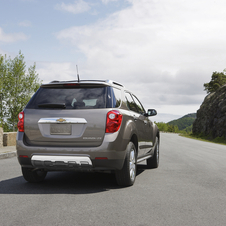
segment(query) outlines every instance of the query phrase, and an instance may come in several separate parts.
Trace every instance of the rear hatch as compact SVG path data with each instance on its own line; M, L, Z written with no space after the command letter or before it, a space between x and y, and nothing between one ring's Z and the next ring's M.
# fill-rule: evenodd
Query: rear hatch
M105 134L106 116L112 101L109 99L110 95L110 87L100 84L93 85L87 84L70 83L68 84L54 84L42 85L30 101L24 111L24 124L25 142L29 145L53 147L57 146L68 147L95 147L101 145Z

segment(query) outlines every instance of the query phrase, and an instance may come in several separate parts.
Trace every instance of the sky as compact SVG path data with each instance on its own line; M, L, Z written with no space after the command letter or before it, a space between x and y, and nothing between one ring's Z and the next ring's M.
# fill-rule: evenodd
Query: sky
M155 108L159 114L151 119L158 122L167 122L181 117L189 113L196 113L207 94L202 84L209 82L214 71L222 72L226 67L226 0L220 0L140 0L0 0L0 54L9 56L13 59L21 51L25 58L27 67L36 63L36 70L40 79L45 83L55 80L72 80L77 79L76 65L78 65L80 79L109 79L121 83L139 98L146 110L150 108Z

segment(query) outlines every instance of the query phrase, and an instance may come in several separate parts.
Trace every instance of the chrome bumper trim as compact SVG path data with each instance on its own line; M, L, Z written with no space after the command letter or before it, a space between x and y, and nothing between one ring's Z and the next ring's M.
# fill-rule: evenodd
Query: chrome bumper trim
M45 155L33 155L31 159L31 162L34 167L41 168L73 168L88 167L92 167L92 163L89 157L85 156L63 156Z
M87 124L87 121L83 118L42 118L37 122L40 124L63 124L67 123L74 124Z

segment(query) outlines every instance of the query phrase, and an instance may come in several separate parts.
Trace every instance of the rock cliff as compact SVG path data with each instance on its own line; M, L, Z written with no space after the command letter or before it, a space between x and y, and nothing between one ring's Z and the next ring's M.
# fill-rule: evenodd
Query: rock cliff
M202 134L211 138L222 137L226 138L226 85L224 85L215 92L210 94L206 96L200 108L197 112L197 117L193 124L193 133L196 134Z

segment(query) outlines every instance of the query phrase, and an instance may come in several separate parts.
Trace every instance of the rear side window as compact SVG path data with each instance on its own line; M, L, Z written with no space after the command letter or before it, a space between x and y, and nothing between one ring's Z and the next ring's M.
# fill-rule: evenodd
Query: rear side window
M106 102L107 94L106 96L107 91L107 87L87 88L68 88L62 87L58 88L54 87L41 87L29 102L26 108L31 109L52 109L56 108L69 109L88 109L107 108L107 100Z
M107 87L107 102L106 104L107 108L118 108L121 104L122 97L121 96L121 90L116 88L111 87Z
M122 100L121 95L121 90L117 89L118 88L113 88L113 107L115 108L119 107L121 103L121 98Z

